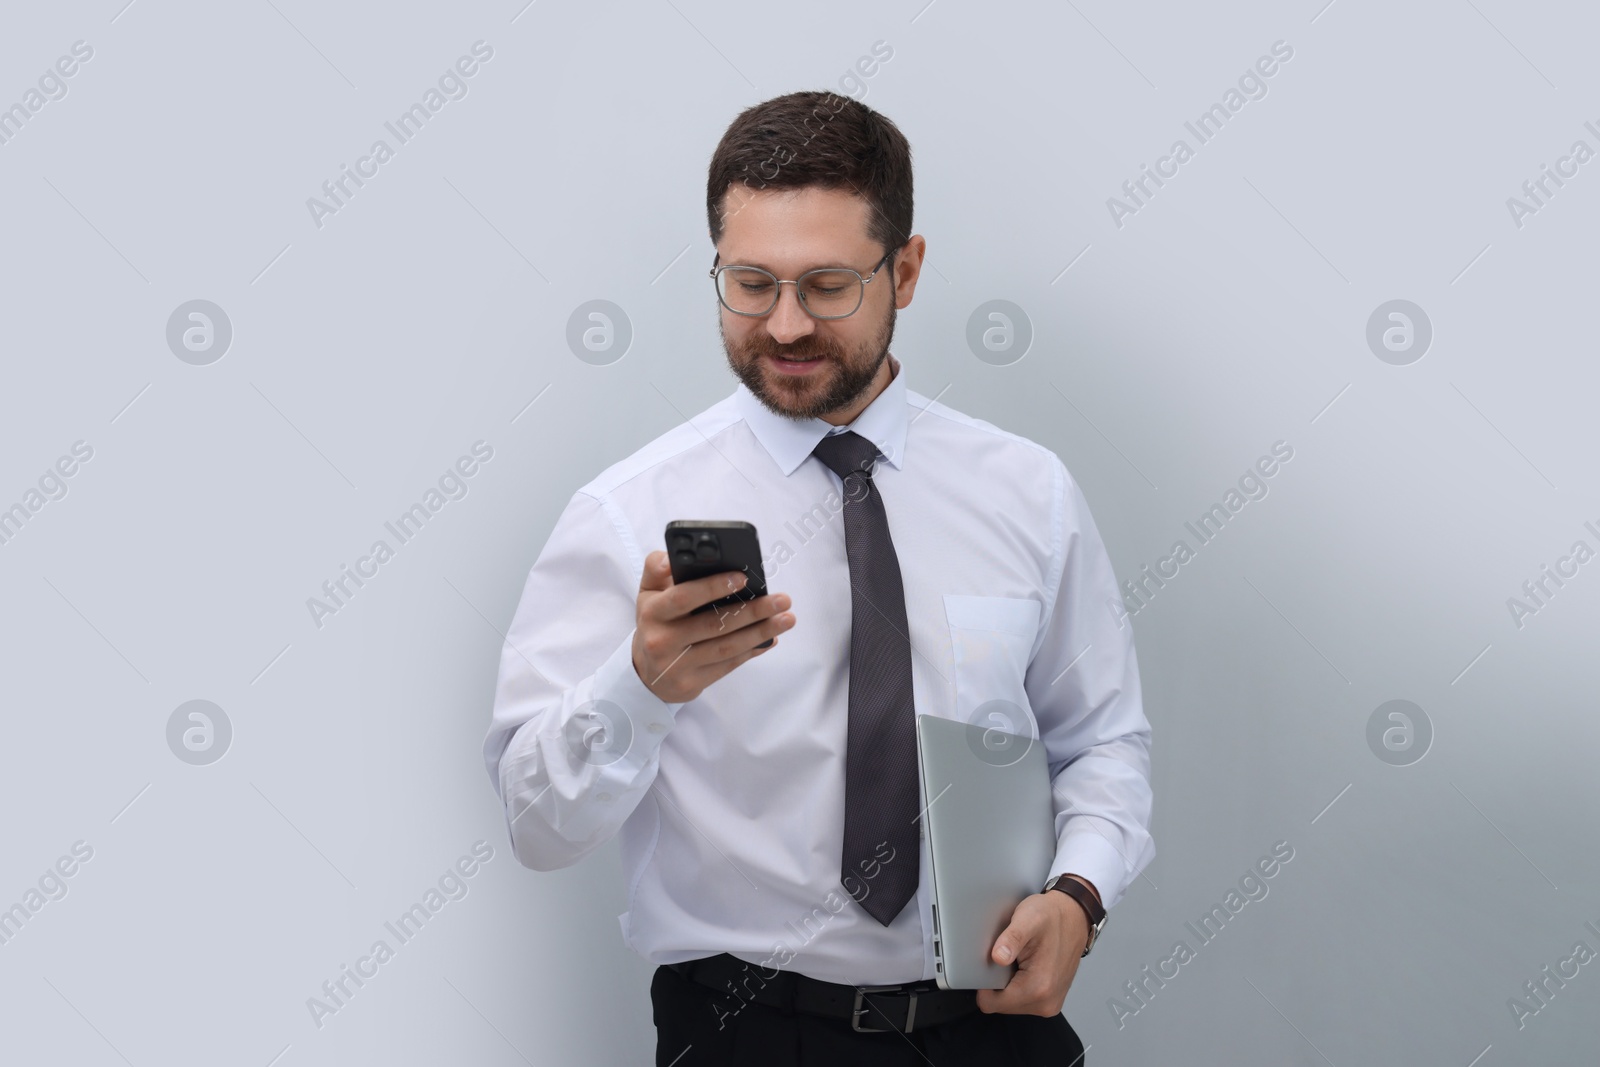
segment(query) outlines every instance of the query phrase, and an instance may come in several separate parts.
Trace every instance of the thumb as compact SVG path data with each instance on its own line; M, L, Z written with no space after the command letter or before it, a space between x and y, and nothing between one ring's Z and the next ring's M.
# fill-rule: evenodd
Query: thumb
M1000 964L1010 964L1018 954L1026 940L1023 931L1014 924L1007 927L996 940L991 954L994 961Z
M672 584L671 571L667 554L663 549L650 552L646 557L640 584L640 591L658 591L670 588Z

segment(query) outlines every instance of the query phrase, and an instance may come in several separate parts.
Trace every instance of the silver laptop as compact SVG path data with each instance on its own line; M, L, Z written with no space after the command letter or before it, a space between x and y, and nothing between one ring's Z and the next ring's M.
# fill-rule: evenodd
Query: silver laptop
M1042 740L924 713L916 716L924 831L932 867L936 981L942 989L1003 989L1017 967L992 963L990 950L1020 901L1042 889L1056 850L1048 763Z

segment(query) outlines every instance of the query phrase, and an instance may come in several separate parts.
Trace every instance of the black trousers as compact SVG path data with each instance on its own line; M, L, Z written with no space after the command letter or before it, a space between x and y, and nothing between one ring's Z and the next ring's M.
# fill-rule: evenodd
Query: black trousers
M849 1067L925 1067L929 1062L939 1067L1084 1067L1083 1045L1064 1015L1046 1016L975 1012L925 1030L917 1027L909 1034L894 1032L859 1033L852 1029L849 1020L794 1012L721 994L662 965L654 973L651 990L654 1023L657 1029L656 1067Z

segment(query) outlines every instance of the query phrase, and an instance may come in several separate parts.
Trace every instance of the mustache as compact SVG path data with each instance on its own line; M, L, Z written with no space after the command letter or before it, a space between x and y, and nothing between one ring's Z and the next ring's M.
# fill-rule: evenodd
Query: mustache
M756 341L746 346L746 353L753 358L771 356L788 359L808 359L813 357L830 358L837 358L836 347L824 344L806 346L800 345L785 345Z

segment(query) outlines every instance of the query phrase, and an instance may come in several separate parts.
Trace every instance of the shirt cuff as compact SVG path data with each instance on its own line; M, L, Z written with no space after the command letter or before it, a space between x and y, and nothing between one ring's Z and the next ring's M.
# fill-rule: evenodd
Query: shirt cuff
M648 763L674 722L676 713L685 702L668 703L663 701L646 686L633 666L632 651L634 631L630 630L619 646L594 673L591 691L591 701L607 701L613 708L601 708L614 718L619 711L622 719L615 727L630 732L624 753L605 777L630 779Z
M1128 867L1112 844L1094 830L1068 833L1059 845L1049 872L1051 876L1058 874L1075 874L1089 881L1100 896L1102 906L1109 910L1121 897Z

